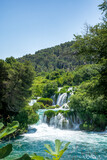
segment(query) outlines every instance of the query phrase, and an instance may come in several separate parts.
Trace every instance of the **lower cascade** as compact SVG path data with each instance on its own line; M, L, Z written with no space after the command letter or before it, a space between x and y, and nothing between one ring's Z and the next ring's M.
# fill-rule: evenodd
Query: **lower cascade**
M53 116L50 118L47 117L47 115L44 115L43 118L43 123L46 123L50 126L54 126L55 128L66 129L75 129L73 130L79 129L79 126L81 122L78 116L74 115L72 115L68 117L63 116L63 114L62 113L58 113L58 115Z

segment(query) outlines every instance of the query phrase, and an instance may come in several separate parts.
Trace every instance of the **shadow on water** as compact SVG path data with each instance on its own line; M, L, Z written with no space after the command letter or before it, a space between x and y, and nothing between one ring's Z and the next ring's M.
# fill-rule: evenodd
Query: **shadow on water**
M27 133L25 134L30 134L31 132L31 134L36 132L38 130L35 128L29 128Z

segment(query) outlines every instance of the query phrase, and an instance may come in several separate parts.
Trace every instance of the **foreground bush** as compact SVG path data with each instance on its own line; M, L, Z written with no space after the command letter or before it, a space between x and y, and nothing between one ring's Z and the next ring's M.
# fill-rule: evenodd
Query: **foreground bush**
M93 131L104 131L107 124L107 118L105 113L107 113L107 101L104 96L105 95L98 95L98 92L95 92L97 93L93 95L93 90L94 88L94 93L95 91L96 90L98 81L96 80L91 80L93 81L88 81L81 84L78 88L75 94L71 96L69 105L70 107L70 108L74 109L75 112L78 113L83 123L83 124L80 125L80 129L84 130Z
M30 106L31 107L27 107L19 112L14 119L18 121L19 123L19 128L21 133L26 132L27 132L28 125L31 124L37 123L39 119L39 116L38 115L32 107Z
M5 125L4 127L4 124L0 122L0 139L1 139L11 134L16 131L18 126L19 126L19 123L16 121L14 121L10 124L9 122L6 127ZM12 144L7 144L7 145L1 148L0 149L0 159L3 159L9 155L12 151Z

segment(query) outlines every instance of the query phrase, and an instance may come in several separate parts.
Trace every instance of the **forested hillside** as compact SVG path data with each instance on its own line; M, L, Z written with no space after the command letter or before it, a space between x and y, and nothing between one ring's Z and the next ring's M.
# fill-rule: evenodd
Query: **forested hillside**
M72 50L71 46L73 45L74 41L70 41L72 42L67 42L63 44L57 45L57 46L45 49L35 52L35 54L29 54L22 57L17 60L20 62L24 62L26 60L31 61L33 65L34 66L36 71L39 72L45 71L45 72L49 71L53 71L57 69L65 69L69 71L69 70L73 70L77 67L75 66L86 64L92 63L91 56L89 61L86 61L86 56L79 55L78 56L76 52Z

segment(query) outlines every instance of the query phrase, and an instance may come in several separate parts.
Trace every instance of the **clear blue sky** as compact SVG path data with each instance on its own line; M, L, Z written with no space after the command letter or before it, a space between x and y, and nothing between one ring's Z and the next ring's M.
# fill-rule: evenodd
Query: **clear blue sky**
M103 0L0 0L0 59L4 59L7 57L13 56L13 57L17 58L29 53L33 54L38 50L57 45L64 42L71 41L73 38L73 34L81 34L83 27L86 22L91 25L95 25L97 23L101 21L101 10L100 12L97 6L103 2Z

